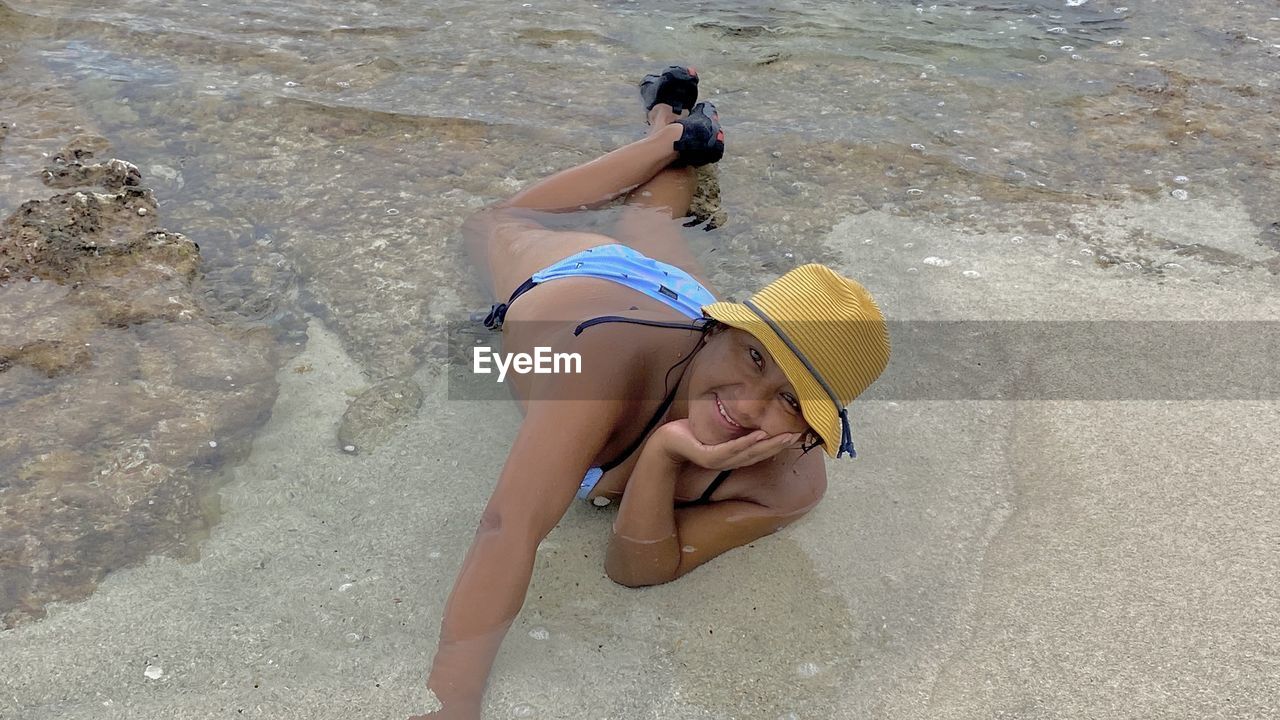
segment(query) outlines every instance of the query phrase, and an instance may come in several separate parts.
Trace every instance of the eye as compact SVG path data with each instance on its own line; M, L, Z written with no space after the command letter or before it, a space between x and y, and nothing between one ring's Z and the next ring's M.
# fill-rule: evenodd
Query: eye
M764 370L764 360L761 353L753 347L748 347L748 354L759 369Z
M798 400L790 393L782 393L782 397L791 407L796 414L800 414L801 410Z

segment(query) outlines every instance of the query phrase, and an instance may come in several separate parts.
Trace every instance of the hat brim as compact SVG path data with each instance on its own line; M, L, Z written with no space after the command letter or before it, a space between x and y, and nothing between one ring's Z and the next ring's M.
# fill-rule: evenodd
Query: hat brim
M773 329L744 304L730 302L717 302L702 306L703 313L724 324L746 332L758 339L779 366L797 393L802 415L806 421L822 439L824 449L828 455L834 458L841 444L842 428L837 408L830 397L801 361Z

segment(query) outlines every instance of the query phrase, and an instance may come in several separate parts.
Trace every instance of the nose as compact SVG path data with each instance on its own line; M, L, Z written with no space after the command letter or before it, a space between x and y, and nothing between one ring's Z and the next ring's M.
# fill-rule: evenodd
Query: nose
M739 397L734 405L733 411L736 420L745 427L756 429L762 428L772 395L766 393L759 388L753 388Z

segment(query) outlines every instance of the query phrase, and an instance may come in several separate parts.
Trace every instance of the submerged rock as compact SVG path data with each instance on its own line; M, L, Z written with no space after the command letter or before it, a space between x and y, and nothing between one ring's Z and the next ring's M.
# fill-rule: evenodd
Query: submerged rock
M338 432L338 442L345 452L351 453L370 450L386 442L416 413L423 400L422 389L410 379L394 378L377 383L352 400L343 416Z
M90 186L97 186L114 192L126 187L138 186L141 182L141 173L136 166L118 159L112 159L105 162L86 165L78 162L67 164L57 164L47 167L41 179L48 186L61 189Z
M94 188L25 203L0 224L0 407L6 432L0 434L0 622L6 627L43 615L46 603L84 598L109 570L133 564L158 551L190 556L201 534L213 522L216 472L223 461L247 453L253 432L267 418L275 396L276 345L270 330L212 321L199 293L199 249L190 239L159 227L155 200L134 165L114 159L86 166L83 161L106 148L102 139L82 135L55 157L55 166L67 169L50 183L92 184Z
M718 171L715 165L704 165L696 169L697 185L690 206L690 213L693 218L691 225L706 223L704 229L708 231L724 225L728 218L727 212L722 206Z

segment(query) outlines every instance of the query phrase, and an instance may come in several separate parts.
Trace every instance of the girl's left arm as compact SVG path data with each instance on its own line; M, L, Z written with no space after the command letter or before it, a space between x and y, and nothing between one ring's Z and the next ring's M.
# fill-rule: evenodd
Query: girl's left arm
M718 555L777 531L804 515L820 501L825 485L812 484L804 491L778 495L777 501L768 504L744 499L731 499L675 510L674 492L677 479L689 462L676 448L682 444L679 429L662 426L646 443L627 483L606 553L605 568L607 575L616 582L631 587L661 584L676 579ZM795 473L810 469L796 466L816 462L821 471L820 458L802 458L786 470L771 468L773 472L781 471Z

